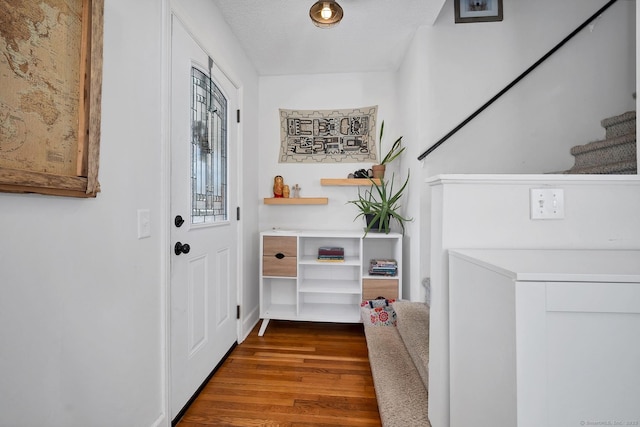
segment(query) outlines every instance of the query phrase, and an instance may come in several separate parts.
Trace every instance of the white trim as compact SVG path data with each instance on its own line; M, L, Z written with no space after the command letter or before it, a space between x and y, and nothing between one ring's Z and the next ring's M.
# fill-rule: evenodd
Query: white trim
M243 119L243 86L236 86L236 96L237 108L240 112L240 121L238 124L237 115L235 117L237 143L238 145L236 153L237 159L235 177L237 183L236 208L235 214L237 223L236 227L237 239L237 256L236 271L237 287L236 302L240 309L240 317L237 322L237 340L239 345L244 340L246 336L244 332L243 323L244 312L247 307L243 307L244 285L244 269L240 267L245 263L243 255L244 248L244 211L244 199L242 198L244 193L241 189L244 188L243 174L241 172L241 167L244 156ZM238 206L240 209L240 221L237 220L237 212Z
M170 251L164 249L170 247L170 158L170 87L171 53L171 17L170 0L162 0L161 10L161 81L160 94L161 100L160 111L161 119L160 157L161 161L160 182L160 251L160 301L161 363L160 382L162 387L160 391L162 412L161 416L153 426L171 426L170 403L170 380L171 376L170 333Z
M247 338L253 329L258 323L260 321L259 312L259 303L250 313L246 314L242 320L243 333L241 337L242 342Z
M534 183L544 182L548 183L587 184L635 184L640 183L640 177L637 175L601 175L579 174L472 174L443 174L429 177L424 181L431 186L446 184L470 183L485 184L495 184Z

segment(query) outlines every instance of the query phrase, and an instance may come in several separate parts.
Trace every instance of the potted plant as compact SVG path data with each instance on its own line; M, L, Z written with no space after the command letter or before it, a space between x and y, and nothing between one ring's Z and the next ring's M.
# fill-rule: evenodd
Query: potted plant
M386 233L390 233L390 224L392 219L398 222L404 235L405 228L403 222L414 220L411 218L406 218L401 215L399 211L401 207L399 201L408 185L410 173L407 178L398 190L394 192L394 175L390 181L380 180L380 185L371 179L371 187L363 192L358 189L358 199L347 202L357 206L360 211L354 220L360 217L364 217L366 221L365 235L370 231L377 231Z
M393 144L385 156L380 158L382 159L378 165L373 165L372 168L374 178L383 178L385 173L386 165L391 162L400 155L404 151L406 147L401 147L402 141L402 136L400 136ZM380 129L379 140L379 155L382 156L382 146L384 126L384 121L382 121Z

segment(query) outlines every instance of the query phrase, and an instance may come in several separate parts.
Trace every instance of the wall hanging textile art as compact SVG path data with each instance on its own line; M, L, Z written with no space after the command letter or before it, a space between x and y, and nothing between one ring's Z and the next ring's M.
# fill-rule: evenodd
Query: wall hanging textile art
M281 146L279 156L279 163L348 163L377 162L376 145L376 128L377 106L360 108L339 110L292 110L280 109Z

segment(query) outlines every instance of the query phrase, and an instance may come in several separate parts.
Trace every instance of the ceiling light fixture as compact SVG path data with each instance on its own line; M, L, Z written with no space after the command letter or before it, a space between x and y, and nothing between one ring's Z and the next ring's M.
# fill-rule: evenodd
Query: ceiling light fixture
M317 27L324 28L330 28L338 24L341 20L343 16L343 8L334 0L319 0L310 7L309 15L312 21Z

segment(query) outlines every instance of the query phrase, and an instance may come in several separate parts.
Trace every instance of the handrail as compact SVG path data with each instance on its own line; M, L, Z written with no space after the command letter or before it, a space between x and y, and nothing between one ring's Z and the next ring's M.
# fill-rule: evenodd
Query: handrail
M446 141L468 123L514 86L542 63L577 34L618 0L611 0L583 23L525 71L521 74L493 97L464 120L458 125L419 156L417 160L422 160Z

